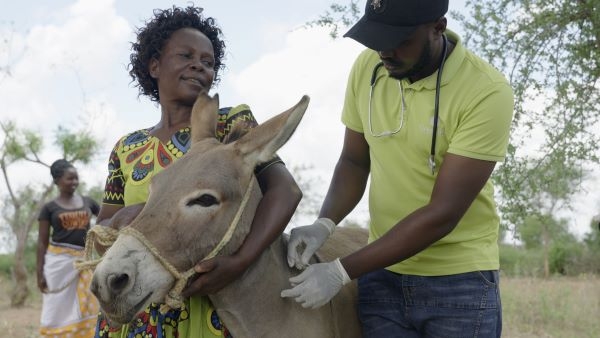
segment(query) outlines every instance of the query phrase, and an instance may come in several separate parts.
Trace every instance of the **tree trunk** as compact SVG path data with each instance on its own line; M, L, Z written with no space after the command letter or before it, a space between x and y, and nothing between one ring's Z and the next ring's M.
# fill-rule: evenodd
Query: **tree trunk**
M25 266L24 253L25 253L26 241L27 236L24 237L18 236L22 238L17 238L17 245L14 257L14 264L12 272L14 284L14 287L11 293L11 307L22 307L30 293L27 282L28 276L27 270Z
M22 217L20 204L15 206L15 215L12 222L13 230L16 236L17 243L14 255L14 264L12 272L14 286L10 295L11 301L11 307L22 307L30 293L28 285L28 273L25 262L25 253L30 230L37 219L39 211L45 202L52 189L52 185L48 185L37 202L33 212L30 212L24 221Z
M544 276L545 278L549 278L550 274L549 261L549 240L548 227L544 225L542 225L542 238L544 266Z

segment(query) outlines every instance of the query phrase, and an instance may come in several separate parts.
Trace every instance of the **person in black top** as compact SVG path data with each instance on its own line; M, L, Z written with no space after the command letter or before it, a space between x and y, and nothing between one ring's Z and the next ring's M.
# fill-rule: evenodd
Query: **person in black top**
M75 259L82 256L85 245L85 236L90 227L92 216L97 216L100 208L97 202L86 196L79 195L76 191L79 184L78 172L72 164L62 158L54 162L50 168L54 184L58 187L59 192L58 196L43 206L38 217L39 227L37 258L37 280L38 286L43 295L43 302L41 318L40 333L42 337L69 336L93 336L95 328L95 320L99 307L97 301L89 290L91 271L80 272L75 269L73 265Z

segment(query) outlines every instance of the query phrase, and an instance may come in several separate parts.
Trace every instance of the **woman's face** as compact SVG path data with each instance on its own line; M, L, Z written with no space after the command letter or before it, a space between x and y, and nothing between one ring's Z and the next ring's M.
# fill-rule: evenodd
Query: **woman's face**
M78 173L76 169L72 167L66 169L64 173L56 182L56 184L61 192L68 193L74 193L78 187L79 183Z
M208 92L213 82L215 75L214 67L215 61L213 46L210 40L199 30L191 28L183 28L174 32L162 48L159 59L152 59L149 68L151 76L157 80L159 94L161 105L170 102L176 102L180 104L192 106L199 92L203 90Z

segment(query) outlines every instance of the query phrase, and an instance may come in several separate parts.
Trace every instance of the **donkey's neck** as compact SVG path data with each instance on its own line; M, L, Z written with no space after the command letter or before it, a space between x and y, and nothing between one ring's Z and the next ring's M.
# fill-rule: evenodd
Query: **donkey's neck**
M209 296L220 317L234 336L247 337L259 337L257 328L272 313L281 313L283 302L280 301L280 292L285 286L290 276L289 268L283 264L283 250L282 239L277 239L271 246L264 251L255 263L251 265L241 277L216 294Z
M296 327L300 322L305 326L310 324L311 318L319 318L318 321L327 320L327 307L323 307L322 310L305 310L293 300L280 298L280 292L290 287L289 279L293 273L285 261L286 253L284 240L281 236L268 249L264 251L256 262L248 269L244 275L217 293L209 296L219 315L234 337L279 337L283 335L294 338L297 333L301 337L305 337L306 327Z

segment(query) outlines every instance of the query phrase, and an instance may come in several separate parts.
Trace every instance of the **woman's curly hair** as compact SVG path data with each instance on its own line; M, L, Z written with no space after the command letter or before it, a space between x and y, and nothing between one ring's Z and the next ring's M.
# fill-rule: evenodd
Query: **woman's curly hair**
M225 68L223 62L225 50L225 44L222 38L222 32L212 17L204 18L202 14L203 8L190 6L183 8L173 6L173 8L164 10L154 9L154 18L146 22L144 27L137 29L137 41L132 44L132 52L130 56L129 73L139 90L139 95L149 96L152 101L159 102L159 97L157 81L149 74L149 63L155 57L157 60L164 45L174 32L182 28L193 28L198 30L208 37L212 44L214 51L215 62L214 66L215 76L213 83L217 84L220 80L218 70Z

